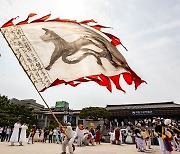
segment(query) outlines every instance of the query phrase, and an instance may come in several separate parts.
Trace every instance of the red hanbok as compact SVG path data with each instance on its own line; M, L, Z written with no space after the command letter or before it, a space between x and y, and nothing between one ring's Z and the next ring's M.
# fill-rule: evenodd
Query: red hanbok
M99 143L100 145L100 132L99 128L96 132L96 138L95 139L96 143Z
M119 142L120 136L120 131L121 130L117 129L115 131L115 140L118 140Z

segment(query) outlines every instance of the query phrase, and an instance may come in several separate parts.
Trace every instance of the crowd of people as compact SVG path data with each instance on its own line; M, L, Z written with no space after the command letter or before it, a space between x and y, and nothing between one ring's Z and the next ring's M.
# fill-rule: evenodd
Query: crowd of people
M137 151L140 152L144 152L148 149L151 149L151 145L152 143L160 146L160 149L163 154L171 154L174 148L175 151L180 151L180 127L179 122L171 119L157 118L153 118L152 120L148 119L147 119L131 122L130 121L125 124L124 125L124 121L121 126L117 128L118 124L116 120L115 119L116 123L111 122L116 126L115 129L111 129L110 136L110 141L112 144L131 143L135 143ZM127 128L125 129L119 129L121 128ZM157 143L154 142L156 141Z
M53 143L62 144L62 150L65 154L66 148L65 148L68 144L70 153L72 153L75 148L74 144L73 143L77 144L79 147L92 145L93 146L99 144L100 144L101 135L100 130L101 126L99 124L96 129L93 127L89 128L85 127L81 124L77 126L75 130L73 130L70 123L67 123L67 126L63 127L59 127L52 129L46 129L44 128L40 129L36 128L36 125L33 125L31 129L30 128L29 133L27 133L28 127L29 126L25 123L21 125L20 121L18 119L14 126L12 130L10 127L0 127L0 139L3 143L5 141L10 142L10 145L14 147L15 143L19 143L19 147L25 145L25 143L30 144L34 144L34 142L39 142L46 143L48 140L48 143Z
M96 128L92 127L85 127L80 124L74 130L69 122L65 127L59 127L52 129L44 129L46 128L38 129L34 124L27 134L28 127L29 126L25 123L21 125L19 120L14 124L14 128L12 130L9 126L4 127L0 127L0 138L1 142L5 141L10 142L10 146L14 146L14 143L18 142L21 147L26 143L30 144L34 144L34 142L39 142L46 143L48 140L48 143L53 143L62 144L62 154L66 154L66 147L69 146L69 153L73 153L75 148L74 143L79 147L92 145L92 146L100 144L103 139L104 135L102 130L106 129L111 131L107 134L110 136L110 143L120 145L123 143L130 144L134 144L138 152L144 152L148 149L151 149L151 143L155 144L155 138L157 143L158 143L163 154L171 154L173 150L180 151L180 128L177 121L171 119L157 118L153 118L152 120L146 119L132 122L128 121L127 123L122 122L120 127L116 120L116 123L110 122L108 127L107 123L103 128L99 124Z
M1 142L6 141L8 141L9 142L12 130L9 126L4 126L6 127L0 127L0 140Z

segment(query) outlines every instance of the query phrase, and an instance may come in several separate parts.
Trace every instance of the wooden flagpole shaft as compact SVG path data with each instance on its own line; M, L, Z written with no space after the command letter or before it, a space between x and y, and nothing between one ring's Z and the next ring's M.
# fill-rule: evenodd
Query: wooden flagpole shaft
M40 92L39 92L31 79L24 69L23 67L22 67L24 71L25 72L32 83L39 95L45 104L52 115L57 123L58 123L58 124L61 128L63 126L59 121L55 115L52 111L49 106L46 102L44 98L42 96ZM22 66L20 61L18 60L21 66Z
M24 71L25 72L32 83L34 87L43 101L52 115L53 116L55 120L58 124L60 127L64 127L63 126L59 121L55 115L52 111L49 106L46 102L44 98L42 96L40 92L39 92L31 79L24 69L23 67L22 67ZM18 60L21 66L22 66L20 61Z
M55 115L49 107L48 105L38 90L36 89L41 98L44 102L47 107L54 118L60 127L62 127L62 125L59 121Z
M24 71L25 72L32 83L39 95L45 104L52 115L57 123L58 123L58 124L61 128L63 126L59 121L55 115L52 111L49 106L46 102L44 98L42 96L40 92L39 92L31 79L24 69L23 67L22 67ZM20 61L18 60L21 66L22 66Z

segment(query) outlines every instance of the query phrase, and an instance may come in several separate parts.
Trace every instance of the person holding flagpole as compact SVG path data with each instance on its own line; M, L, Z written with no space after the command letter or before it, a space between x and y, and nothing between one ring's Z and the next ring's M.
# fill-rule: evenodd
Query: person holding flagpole
M65 132L65 136L66 134L64 141L62 143L62 153L60 154L66 154L66 148L67 144L69 148L69 153L72 154L73 154L74 148L73 142L74 142L76 134L75 136L70 123L67 123L67 126ZM64 132L64 130L61 130L61 132Z

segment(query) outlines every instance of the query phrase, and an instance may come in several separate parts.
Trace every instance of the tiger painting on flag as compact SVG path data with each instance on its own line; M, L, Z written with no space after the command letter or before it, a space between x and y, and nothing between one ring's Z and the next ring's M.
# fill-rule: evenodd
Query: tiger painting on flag
M115 67L122 66L114 62L111 55L111 50L110 52L107 46L109 46L108 41L100 41L101 38L98 40L99 44L92 41L91 39L93 39L93 36L88 36L86 35L72 42L68 42L54 32L48 29L44 28L41 29L45 30L45 34L40 38L45 42L53 42L55 46L54 51L52 54L49 65L44 69L50 70L55 61L61 57L62 57L63 62L70 64L74 64L79 62L88 56L92 55L93 56L97 59L97 64L101 65L103 68L102 64L103 65L101 61L101 57L105 58ZM79 51L84 52L83 55L75 60L68 60L68 56L71 56L77 53ZM99 52L98 52L89 48L86 47L84 47L88 45L93 45L97 47L103 51ZM94 39L96 42L98 38L98 34L97 33L95 38L94 36ZM125 64L126 63L120 60L119 61L121 65Z
M100 30L103 28L110 28L98 24L93 20L87 20L79 22L74 20L60 19L59 18L48 20L50 14L38 19L29 22L30 18L37 14L31 13L25 20L15 24L12 22L17 18L13 18L6 23L0 28L3 35L23 68L39 92L41 92L49 87L61 84L67 84L75 87L81 83L84 82L94 81L101 86L105 86L110 91L112 91L111 82L115 84L116 88L125 92L120 85L120 77L123 77L127 84L135 84L135 90L141 83L145 82L132 70L123 56L118 50L116 46L121 45L127 50L123 45L118 37Z

